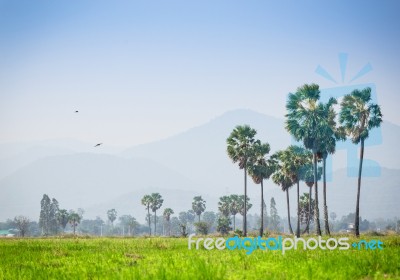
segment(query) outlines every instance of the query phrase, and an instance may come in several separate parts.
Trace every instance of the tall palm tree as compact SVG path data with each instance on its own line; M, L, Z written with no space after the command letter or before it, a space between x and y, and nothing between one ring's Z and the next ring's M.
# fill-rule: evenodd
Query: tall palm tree
M248 170L249 174L252 178L255 184L260 184L261 188L261 213L260 236L263 236L264 220L264 206L265 208L263 184L264 179L268 179L274 171L274 165L272 160L267 160L266 156L270 151L270 147L268 143L261 143L258 139L253 145L254 152L254 156L251 160L248 166Z
M150 237L151 235L151 228L150 213L151 197L150 195L144 195L144 196L141 201L142 205L144 205L146 208L148 213L147 215L148 219L149 233Z
M297 223L296 236L300 238L300 189L299 185L303 175L302 173L305 172L305 167L310 165L312 162L312 153L300 146L291 145L286 149L282 151L278 154L281 161L283 163L281 167L286 175L290 177L292 181L297 187Z
M168 235L171 235L171 229L170 218L173 213L174 215L174 211L170 208L166 208L165 210L164 208L163 216L165 220L166 222L167 220L168 226Z
M321 128L321 135L319 147L319 151L318 155L322 160L323 189L324 216L324 220L325 234L330 235L328 212L326 190L326 160L329 154L334 154L336 149L336 141L341 140L345 140L345 132L343 128L338 128L336 125L336 115L337 115L332 106L337 104L337 100L333 99L326 104L323 104L324 114L327 118L326 117L326 122Z
M230 203L229 207L230 215L232 215L233 219L233 229L235 232L235 222L237 213L239 213L240 209L240 200L239 195L233 194L229 196L230 198Z
M282 191L286 192L287 209L288 213L288 224L290 233L293 234L292 225L291 227L290 210L289 189L291 187L295 184L291 176L286 172L289 168L285 165L289 164L286 160L284 153L286 152L282 151L278 151L277 153L272 156L277 160L277 169L273 175L272 174L272 178L273 182L281 187Z
M286 130L298 141L302 141L304 146L312 151L313 157L315 207L314 216L317 234L321 236L321 231L319 217L318 194L317 171L317 155L321 149L321 140L324 134L327 134L327 130L334 130L329 125L329 117L327 108L329 108L334 105L336 101L334 98L330 98L327 104L319 102L320 95L319 86L315 84L306 84L297 89L296 93L290 93L286 106L288 112L286 115Z
M244 170L244 203L243 228L243 232L244 236L247 236L247 209L246 205L247 201L247 167L249 160L252 156L252 146L255 141L253 137L257 134L256 130L247 125L241 126L236 126L227 139L227 151L228 155L234 163L238 162L239 168Z
M364 142L369 136L369 131L376 127L379 127L382 122L382 113L379 105L371 103L371 88L368 87L362 90L355 90L351 92L351 94L345 96L342 101L339 120L343 127L346 133L351 139L354 144L360 143L360 158L358 176L358 183L356 207L355 220L355 235L359 238L359 214L360 194L361 184L362 168L364 153Z
M162 196L158 193L152 193L151 196L151 200L150 207L152 211L153 213L154 211L154 235L158 234L157 233L156 229L157 227L157 220L156 211L161 208L163 201Z
M200 196L195 196L193 199L192 205L192 209L198 216L198 220L200 223L200 215L205 211L206 207L205 203L207 202Z

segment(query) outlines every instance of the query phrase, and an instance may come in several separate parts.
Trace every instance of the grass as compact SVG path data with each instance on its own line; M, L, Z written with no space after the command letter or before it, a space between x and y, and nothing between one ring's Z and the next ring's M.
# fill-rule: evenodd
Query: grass
M280 251L265 251L257 250L246 256L245 251L215 250L188 250L187 238L64 238L0 239L0 279L400 279L400 236L381 236L377 237L367 236L366 240L379 239L384 242L384 250L359 250L352 248L348 250L305 250L295 250L287 251L284 256Z

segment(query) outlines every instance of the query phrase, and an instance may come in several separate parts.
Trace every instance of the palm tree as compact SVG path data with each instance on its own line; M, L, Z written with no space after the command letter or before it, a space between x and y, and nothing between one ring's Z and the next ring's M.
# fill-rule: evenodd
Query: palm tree
M282 163L281 167L283 172L288 176L297 187L297 223L296 236L300 238L300 191L299 187L300 183L299 183L302 178L303 174L301 173L305 172L305 167L310 164L311 164L312 160L312 153L303 148L299 146L291 145L287 149L282 151L277 154Z
M286 192L287 209L288 213L288 224L290 233L293 234L290 217L290 207L289 192L289 188L293 186L294 182L291 177L286 171L288 170L288 167L284 165L289 163L285 161L284 151L280 151L273 155L273 158L277 159L277 169L273 175L272 174L272 179L274 183L280 186L282 190Z
M251 209L252 205L250 202L250 199L247 195L246 200L244 195L240 195L239 198L239 214L245 217L247 211Z
M328 130L333 130L329 122L329 110L325 110L334 105L336 101L334 98L330 98L327 104L323 104L319 101L320 95L319 86L315 84L305 85L297 89L296 93L290 93L286 106L287 111L286 130L298 141L302 141L305 147L306 148L311 150L313 154L314 187L315 203L315 209L314 216L317 234L321 236L321 231L319 217L318 195L317 172L317 155L321 150L321 140Z
M200 223L200 215L205 211L206 207L205 203L207 202L200 196L196 196L193 198L192 207L193 211L198 215L198 220Z
M369 131L376 127L379 127L382 121L382 113L379 105L371 103L371 88L368 87L360 91L356 89L350 94L345 96L342 101L339 121L343 126L346 133L351 139L354 144L360 143L360 158L358 176L358 184L355 219L355 235L359 238L359 210L360 196L361 182L362 168L364 153L364 142L369 136Z
M111 209L107 211L107 216L112 225L113 228L113 222L116 220L117 216L117 211L115 209Z
M148 219L149 233L150 237L151 235L151 228L150 213L151 197L150 195L144 195L144 196L141 201L142 205L144 205L146 208L148 213L147 215Z
M150 207L152 211L153 213L154 211L154 235L158 234L157 233L156 229L157 227L157 220L156 211L161 208L163 201L162 196L158 193L152 193L151 196L151 200Z
M234 163L238 162L239 168L244 170L244 201L245 205L244 205L243 228L243 232L244 236L247 236L247 209L246 205L247 201L247 165L249 160L252 156L252 146L254 142L254 136L256 135L256 131L247 125L241 126L236 126L227 139L227 151L228 155Z
M69 218L68 219L70 224L73 228L73 230L74 236L76 233L76 228L80 222L81 221L81 217L78 213L74 212L70 212Z
M238 195L234 194L230 195L230 207L229 205L230 215L234 216L233 217L233 229L235 232L235 226L236 214L239 213L240 209L240 200Z
M264 179L268 179L274 171L274 165L272 160L267 160L266 157L270 150L270 147L268 143L263 144L258 140L253 144L254 154L254 158L252 158L248 166L248 170L249 174L252 178L255 184L261 184L261 218L260 231L260 236L263 236L264 220L264 209L265 205L264 200L263 183Z
M219 198L221 200L218 203L218 209L224 217L229 217L230 212L230 208L231 200L230 196L223 196Z
M168 225L168 235L171 235L171 231L170 216L175 213L174 212L171 208L166 208L165 210L164 208L163 216L166 221L167 221Z
M67 210L65 209L60 209L57 214L57 219L58 223L61 227L64 233L65 229L65 228L68 222L68 219L69 215Z

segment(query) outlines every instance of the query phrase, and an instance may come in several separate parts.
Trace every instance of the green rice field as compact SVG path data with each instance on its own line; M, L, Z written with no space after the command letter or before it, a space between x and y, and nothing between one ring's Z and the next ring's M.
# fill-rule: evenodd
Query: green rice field
M400 236L363 237L367 240L372 239L380 239L384 244L384 250L358 250L352 247L348 250L295 250L287 251L283 256L281 251L266 251L256 250L248 256L244 250L207 250L203 248L198 250L188 250L188 238L182 238L143 237L133 238L70 238L63 237L22 239L14 238L0 238L0 279L400 279Z

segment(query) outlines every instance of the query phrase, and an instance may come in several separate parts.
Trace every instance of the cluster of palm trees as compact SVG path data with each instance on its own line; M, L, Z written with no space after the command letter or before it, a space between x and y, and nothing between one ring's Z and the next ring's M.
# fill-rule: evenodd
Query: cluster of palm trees
M146 207L148 213L147 214L147 218L149 229L149 235L151 235L151 231L150 208L153 213L154 211L154 234L156 234L157 224L157 217L156 213L158 209L160 209L164 201L162 197L159 193L153 193L150 195L144 195L144 196L141 201L142 205ZM173 212L171 208L171 213L166 213L168 217L169 218L171 214L173 214Z
M300 237L300 217L299 182L304 181L310 189L309 198L311 202L311 188L314 187L314 203L313 208L316 233L321 236L321 230L319 218L318 181L322 175L323 181L323 203L325 234L330 234L326 193L326 160L329 154L335 153L336 142L350 138L354 144L360 143L360 160L358 176L355 225L355 234L359 237L359 211L361 180L364 151L364 143L368 136L371 129L379 127L382 121L382 115L379 105L371 103L371 89L355 90L344 96L340 106L340 113L335 112L336 99L330 98L328 102L324 103L320 101L320 93L319 86L315 84L306 84L298 88L296 92L290 94L286 106L287 111L285 125L286 130L303 146L291 146L268 157L270 150L269 144L256 139L256 130L247 125L238 126L234 128L227 140L227 153L234 163L238 164L239 168L244 170L244 194L243 235L247 235L246 207L247 199L247 175L251 176L254 182L261 185L261 220L260 235L263 235L263 220L264 206L263 181L270 178L286 192L288 213L289 231L293 233L290 221L289 189L296 184L297 190L297 224L296 235ZM307 231L310 223L310 217L307 217ZM322 168L317 165L322 161ZM309 209L311 214L311 203Z
M227 196L223 196L219 198L220 200L218 203L218 209L222 216L227 218L232 217L233 224L233 228L234 232L236 228L235 223L236 225L236 215L239 214L243 216L244 218L244 213L248 211L252 206L253 205L249 202L249 198L248 196L245 204L245 202L244 195L241 195L234 194ZM246 210L245 212L245 208L246 206Z

